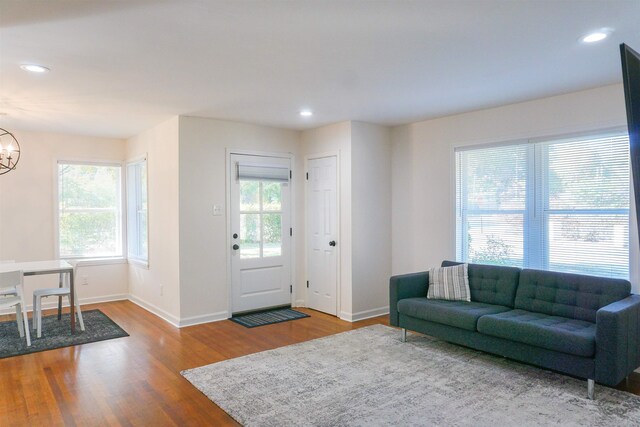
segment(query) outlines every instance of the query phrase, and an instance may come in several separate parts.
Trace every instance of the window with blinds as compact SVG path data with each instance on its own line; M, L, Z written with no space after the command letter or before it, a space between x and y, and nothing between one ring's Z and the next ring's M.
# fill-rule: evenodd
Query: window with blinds
M469 147L456 150L456 246L458 259L468 262L525 267L625 278L629 277L629 208L630 186L629 145L627 134L615 134L486 147Z

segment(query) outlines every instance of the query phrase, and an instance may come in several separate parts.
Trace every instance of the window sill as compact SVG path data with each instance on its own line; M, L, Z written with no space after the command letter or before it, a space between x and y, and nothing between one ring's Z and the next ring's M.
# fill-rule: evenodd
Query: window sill
M98 266L107 265L124 264L128 262L126 258L119 257L117 258L63 258L81 263L81 266Z
M135 259L130 258L127 260L128 264L133 265L140 268L146 269L148 270L149 269L149 265L148 261L146 261Z

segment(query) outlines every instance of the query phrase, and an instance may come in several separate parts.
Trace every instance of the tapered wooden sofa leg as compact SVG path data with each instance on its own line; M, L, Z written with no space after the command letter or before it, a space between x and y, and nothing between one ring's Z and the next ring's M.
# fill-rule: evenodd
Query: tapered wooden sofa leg
M402 328L401 331L401 342L406 342L407 332L405 328Z

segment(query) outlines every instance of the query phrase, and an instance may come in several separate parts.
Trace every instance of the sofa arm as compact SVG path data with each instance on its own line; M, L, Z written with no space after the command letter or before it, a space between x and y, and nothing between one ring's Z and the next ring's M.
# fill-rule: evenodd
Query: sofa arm
M606 385L614 386L624 379L628 375L640 366L640 295L632 295L622 300L617 301L599 309L596 314L596 341L595 380Z
M389 307L390 315L390 324L393 326L399 326L399 316L397 310L397 305L399 300L407 298L420 297L426 297L428 285L428 271L401 275L392 276L390 279L390 303Z

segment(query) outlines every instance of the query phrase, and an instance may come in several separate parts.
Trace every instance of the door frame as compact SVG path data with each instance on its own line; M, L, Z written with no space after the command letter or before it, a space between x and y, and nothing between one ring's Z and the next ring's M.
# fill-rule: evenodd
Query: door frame
M232 318L233 308L232 269L230 252L232 243L231 232L231 185L234 178L230 163L232 155L242 155L268 157L285 158L289 159L290 163L290 169L292 178L289 180L290 202L290 220L291 228L296 230L295 212L295 205L296 201L295 192L295 174L294 170L295 162L295 155L290 152L269 152L254 150L244 150L225 148L225 155L226 162L225 169L225 192L226 236L225 240L226 244L226 252L227 300L227 318ZM292 291L290 295L291 306L295 307L296 288L295 283L296 271L295 256L296 232L291 236L290 247L290 285L292 285Z
M338 245L336 245L336 317L340 318L341 300L341 249L342 235L341 231L342 227L341 214L341 179L340 168L341 162L339 149L334 151L330 151L306 155L304 161L305 174L309 172L309 161L329 157L336 157L336 213L337 225L336 229ZM304 210L305 213L304 218L305 236L304 247L304 261L305 275L307 280L309 270L308 266L309 254L308 248L309 240L308 232L309 220L309 212L307 208L309 200L309 181L305 179ZM305 305L309 306L308 292L306 292Z

